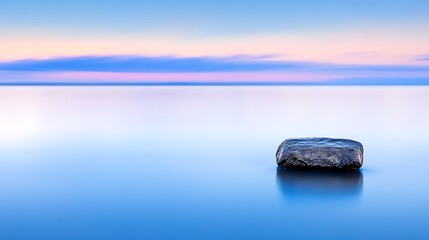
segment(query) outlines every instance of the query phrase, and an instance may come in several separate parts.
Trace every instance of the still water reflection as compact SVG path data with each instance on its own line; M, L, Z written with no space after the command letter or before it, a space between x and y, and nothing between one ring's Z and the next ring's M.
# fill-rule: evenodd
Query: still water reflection
M427 150L429 146L429 88L424 87L64 87L1 87L0 92L0 239L81 239L368 239L428 239L429 165ZM365 158L362 170L348 174L292 171L277 169L275 155L278 145L286 138L311 136L349 138L362 142L365 148Z
M286 199L295 198L299 199L302 198L314 198L319 200L328 198L332 198L336 199L344 197L357 197L362 194L363 182L363 174L359 171L342 172L338 171L305 170L297 169L285 169L278 167L276 177L279 189Z

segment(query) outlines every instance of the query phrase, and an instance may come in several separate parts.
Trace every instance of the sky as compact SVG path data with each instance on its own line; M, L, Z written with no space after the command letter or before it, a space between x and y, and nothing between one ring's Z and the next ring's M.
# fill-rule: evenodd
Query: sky
M164 59L157 68L143 66L143 70L134 70L130 72L167 72L185 72L202 74L194 69L172 69L168 65L183 61L203 60L192 63L207 69L206 62L215 59L218 65L229 65L225 68L208 68L207 72L226 73L232 72L230 62L239 59L239 64L280 65L284 67L271 67L265 71L285 74L293 72L287 64L325 65L331 68L341 66L335 73L337 78L344 77L343 65L358 66L359 72L354 73L354 77L368 76L361 69L372 65L385 66L391 70L396 66L407 67L410 73L409 77L422 77L422 70L417 75L412 66L429 66L429 1L425 0L322 0L318 1L300 0L194 0L159 0L155 1L135 0L112 1L78 0L71 1L51 0L26 1L18 0L10 1L0 0L0 76L13 76L18 79L12 72L60 72L107 72L99 67L93 69L86 67L89 60L99 64L99 57L117 58L120 63L124 59ZM58 60L63 63L65 58L76 64L70 68L46 68L46 63ZM21 60L37 60L42 68L36 68L34 62L31 67L23 67ZM232 71L245 72L261 71L260 67L241 68ZM382 77L389 77L393 72L389 72ZM332 77L331 72L322 78ZM298 74L294 70L291 79ZM18 61L18 66L10 65ZM128 72L122 68L119 72ZM313 71L312 67L306 71Z

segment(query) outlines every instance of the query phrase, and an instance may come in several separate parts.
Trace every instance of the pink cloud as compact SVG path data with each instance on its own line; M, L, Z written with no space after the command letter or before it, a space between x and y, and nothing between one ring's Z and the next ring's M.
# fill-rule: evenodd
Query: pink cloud
M145 73L111 72L32 72L30 73L21 73L29 77L51 82L55 81L78 82L92 83L103 82L128 83L159 83L182 82L191 82L208 83L213 82L217 83L240 82L254 83L261 82L281 83L300 82L305 82L309 83L314 82L320 82L348 77L344 75L323 73L307 73L273 72L226 72L204 73Z

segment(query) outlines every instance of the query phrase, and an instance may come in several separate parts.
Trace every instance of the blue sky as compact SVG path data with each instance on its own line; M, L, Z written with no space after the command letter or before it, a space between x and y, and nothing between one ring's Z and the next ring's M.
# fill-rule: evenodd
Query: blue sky
M65 58L76 59L91 57L105 57L122 59L126 56L133 56L156 61L161 58L182 59L228 59L235 56L248 56L253 61L260 61L261 56L271 61L317 64L360 66L378 65L383 66L427 66L429 50L429 13L429 1L419 0L382 0L378 1L360 0L326 0L322 1L296 0L292 1L268 0L169 1L165 0L149 1L138 1L132 0L114 1L110 0L100 1L83 0L65 1L42 0L38 1L8 1L0 0L0 61L5 72L5 64L15 64L18 60L31 59L46 67L46 61L50 62ZM74 61L73 71L85 70L84 62ZM201 68L205 68L204 61L199 61ZM166 69L172 62L164 62ZM186 72L185 68L177 71Z
M295 60L364 63L371 61L375 63L403 63L412 61L412 56L429 54L429 34L426 30L429 23L429 1L419 0L381 0L377 1L361 0L326 0L322 1L296 0L291 1L279 0L229 0L169 1L165 0L147 1L124 0L120 1L68 0L8 1L0 0L0 42L1 60L15 60L25 58L60 57L75 55L102 55L125 54L199 56L197 55L277 54ZM305 51L306 46L319 46L310 52ZM157 42L156 47L146 47L152 42ZM247 43L245 47L240 47L241 43ZM354 57L344 57L352 53ZM74 51L67 51L71 46ZM33 43L38 46L29 47Z
M23 29L38 28L42 30L57 30L64 32L88 34L103 33L168 33L172 31L187 31L206 36L213 36L227 34L254 34L271 32L304 31L339 31L355 26L387 28L396 27L410 27L425 26L429 21L429 2L424 0L380 0L376 1L364 0L323 0L319 1L299 0L290 1L280 0L262 0L174 1L168 0L146 1L125 0L119 1L106 0L102 1L85 0L65 1L42 0L36 1L5 1L1 0L0 20L2 27Z

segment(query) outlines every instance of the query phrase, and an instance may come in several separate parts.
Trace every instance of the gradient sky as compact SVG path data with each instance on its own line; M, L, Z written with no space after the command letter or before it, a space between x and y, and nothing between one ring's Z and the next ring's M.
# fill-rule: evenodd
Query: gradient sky
M207 56L224 56L241 54L256 55L274 55L280 59L347 63L402 64L424 64L417 59L429 53L429 0L380 0L376 1L364 0L323 0L319 1L299 0L288 1L282 0L216 0L180 1L162 0L152 1L132 0L112 1L78 0L70 1L52 0L24 1L20 0L8 1L0 0L0 44L1 60L12 60L26 58L45 58L62 56L87 55L135 54L144 55Z
M299 0L213 0L184 1L158 0L154 1L136 0L113 1L79 0L70 1L52 0L25 1L21 0L8 1L0 0L0 62L7 63L24 59L54 59L68 57L97 56L121 56L126 55L150 57L168 56L183 59L195 57L213 57L222 58L234 56L249 56L278 61L288 61L329 64L380 65L424 65L429 66L429 0L323 0L319 1Z

